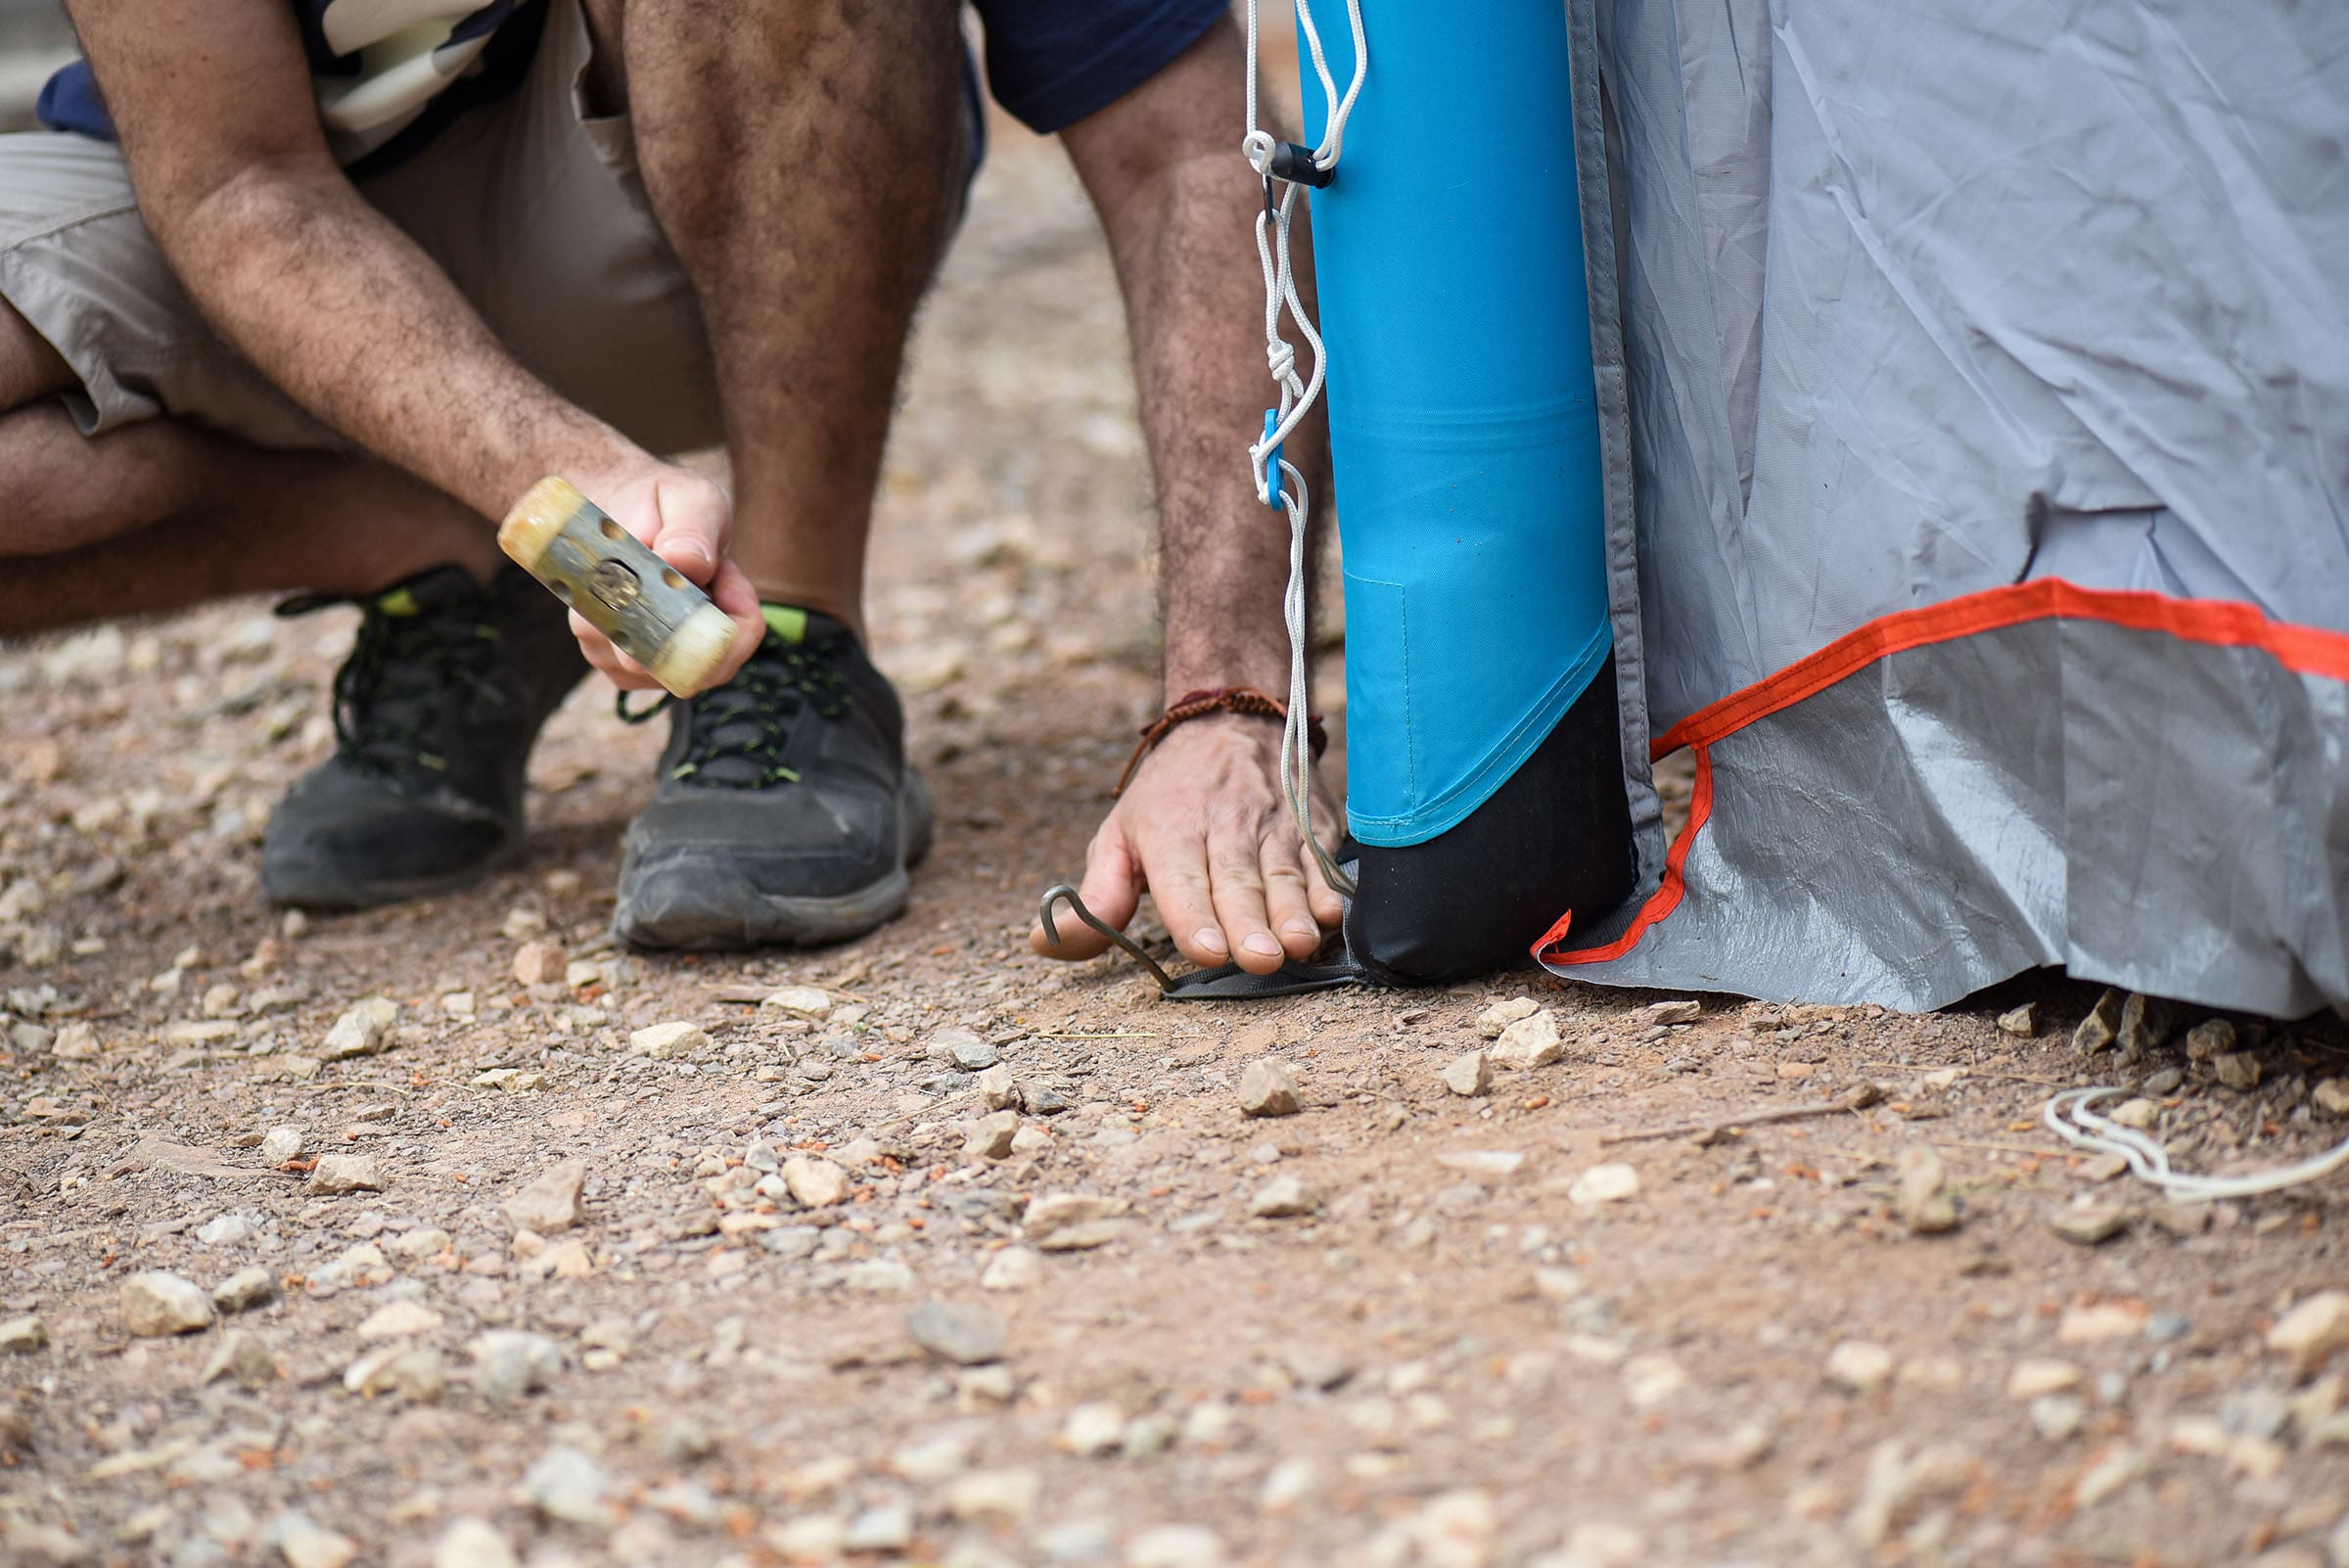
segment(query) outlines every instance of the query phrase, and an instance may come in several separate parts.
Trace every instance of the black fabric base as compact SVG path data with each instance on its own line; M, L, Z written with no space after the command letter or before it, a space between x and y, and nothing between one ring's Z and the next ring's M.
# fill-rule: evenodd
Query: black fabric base
M1612 658L1519 770L1465 820L1426 843L1403 848L1359 847L1358 889L1345 920L1349 952L1380 983L1397 986L1450 983L1522 962L1543 933L1566 910L1586 925L1621 905L1636 885L1629 804L1623 784L1616 684Z

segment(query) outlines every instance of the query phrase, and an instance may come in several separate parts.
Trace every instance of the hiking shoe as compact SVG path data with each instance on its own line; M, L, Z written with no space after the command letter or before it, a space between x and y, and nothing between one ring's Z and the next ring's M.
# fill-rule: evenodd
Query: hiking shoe
M907 869L928 851L931 807L923 783L904 761L901 703L848 626L820 613L769 605L767 636L730 682L686 700L669 699L626 717L640 721L666 707L672 722L654 799L627 830L613 929L622 940L646 947L710 948L837 942L859 936L902 912L909 895Z
M352 652L336 674L333 689L337 755L298 781L271 816L262 852L261 888L271 902L319 909L351 909L455 890L519 856L524 845L524 775L528 755L541 725L587 669L559 603L520 569L505 568L485 589L460 567L442 565L371 596L306 595L280 604L277 613L293 617L345 602L360 606L362 618Z

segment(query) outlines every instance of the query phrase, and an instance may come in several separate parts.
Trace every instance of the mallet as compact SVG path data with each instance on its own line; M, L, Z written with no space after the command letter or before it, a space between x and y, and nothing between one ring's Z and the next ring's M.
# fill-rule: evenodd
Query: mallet
M707 687L737 634L735 624L701 589L672 569L567 481L550 476L532 486L500 525L497 538L503 551L645 669L671 694L686 698Z

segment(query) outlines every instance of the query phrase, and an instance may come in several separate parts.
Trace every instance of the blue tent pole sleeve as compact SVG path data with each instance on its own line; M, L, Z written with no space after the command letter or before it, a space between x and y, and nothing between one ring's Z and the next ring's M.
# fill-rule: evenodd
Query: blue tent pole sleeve
M1348 124L1334 182L1310 194L1320 323L1329 358L1326 397L1346 574L1349 826L1362 844L1407 847L1459 823L1514 772L1601 668L1610 649L1598 433L1574 160L1565 7L1554 0L1400 1L1364 6L1369 69ZM1343 7L1324 0L1314 13L1333 78L1344 88L1355 64ZM1328 108L1300 40L1309 141L1317 143Z

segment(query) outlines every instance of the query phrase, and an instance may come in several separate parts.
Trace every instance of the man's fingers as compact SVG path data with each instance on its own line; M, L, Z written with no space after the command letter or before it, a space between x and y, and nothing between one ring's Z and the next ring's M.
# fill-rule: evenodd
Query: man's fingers
M623 690L657 689L659 684L650 673L621 650L575 610L569 614L569 628L580 644L581 652L591 666Z
M1219 824L1211 825L1208 849L1212 900L1223 936L1230 943L1230 958L1251 973L1267 974L1282 966L1285 947L1269 926L1261 859L1261 842L1252 832Z
M1088 852L1087 866L1079 894L1090 911L1111 926L1124 931L1136 912L1142 889L1139 868L1122 832L1114 822L1106 823ZM1063 903L1054 910L1054 923L1060 940L1057 945L1048 941L1039 921L1031 931L1031 948L1043 956L1065 959L1089 959L1106 950L1111 943L1083 923Z
M1183 956L1196 965L1212 967L1230 961L1232 953L1213 899L1206 843L1186 834L1159 841L1141 860L1142 873L1162 920Z
M714 686L731 678L759 646L767 629L758 593L743 572L730 558L721 562L709 586L710 597L736 624L736 637L725 658L716 668L710 682Z
M1261 863L1267 918L1289 960L1303 960L1312 957L1323 941L1323 931L1312 908L1306 871L1299 862L1303 847L1294 843L1293 834L1276 830L1262 843Z
M665 562L698 584L710 584L720 567L730 523L730 511L724 496L714 485L701 480L663 480L654 492L659 525L652 548Z

